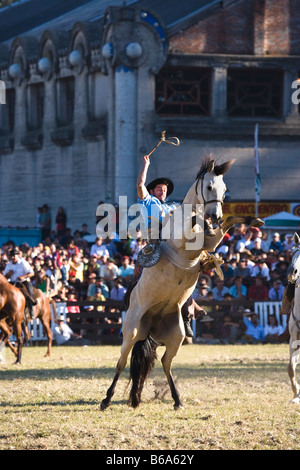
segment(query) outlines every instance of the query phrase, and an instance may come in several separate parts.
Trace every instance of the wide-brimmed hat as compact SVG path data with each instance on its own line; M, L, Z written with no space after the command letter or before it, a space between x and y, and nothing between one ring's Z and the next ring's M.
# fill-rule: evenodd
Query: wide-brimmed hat
M20 252L18 248L14 248L9 251L9 255L12 256L18 254L20 254Z
M174 189L174 185L172 181L168 178L167 178L161 177L163 178L158 178L150 182L147 186L147 189L149 193L151 189L152 191L156 186L160 184L164 184L167 185L167 196L168 196L172 193Z
M210 322L214 321L214 318L211 317L207 315L206 315L199 321L202 322Z

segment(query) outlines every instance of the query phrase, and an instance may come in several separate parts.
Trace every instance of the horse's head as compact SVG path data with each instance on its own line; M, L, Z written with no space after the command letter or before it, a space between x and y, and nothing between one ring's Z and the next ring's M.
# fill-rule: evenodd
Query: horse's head
M300 239L297 233L295 231L294 237L294 241L295 245L293 249L293 256L292 261L289 267L287 272L288 280L291 283L295 283L300 276Z
M226 190L226 186L223 180L223 175L227 172L234 162L234 159L222 164L216 164L214 159L209 157L204 160L197 175L196 192L198 197L199 203L204 204L204 214L205 218L211 218L212 223L217 223L223 216L222 206Z

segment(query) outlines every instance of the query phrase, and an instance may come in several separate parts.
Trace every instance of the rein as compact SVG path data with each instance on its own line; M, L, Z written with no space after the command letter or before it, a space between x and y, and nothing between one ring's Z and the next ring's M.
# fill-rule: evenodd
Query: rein
M224 200L224 198L220 199L215 199L209 200L207 201L204 196L203 188L204 180L204 176L197 178L196 190L195 188L196 194L198 197L198 185L201 180L201 194L203 201L204 206L205 206L211 203L218 203L223 204Z

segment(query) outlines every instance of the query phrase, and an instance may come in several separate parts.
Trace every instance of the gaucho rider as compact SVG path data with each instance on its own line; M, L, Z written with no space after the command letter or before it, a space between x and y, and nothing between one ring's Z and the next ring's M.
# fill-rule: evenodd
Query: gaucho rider
M151 223L151 218L156 218L161 222L166 215L169 214L176 209L176 203L172 202L167 202L166 198L173 192L174 186L171 180L167 178L159 178L152 181L146 187L146 182L147 174L150 163L150 159L147 154L143 159L143 166L137 178L137 186L138 202L146 207L148 215L148 223ZM193 337L193 332L190 323L191 318L189 312L191 310L197 310L198 312L205 313L201 307L199 307L190 297L182 308L182 315L186 332L186 336Z
M26 288L21 290L26 298L29 311L30 315L33 320L33 306L38 303L34 300L33 289L31 279L34 275L34 271L28 262L22 257L20 252L17 248L13 248L9 253L10 258L11 260L6 266L3 273L6 278L10 280L11 283L22 283L20 284Z

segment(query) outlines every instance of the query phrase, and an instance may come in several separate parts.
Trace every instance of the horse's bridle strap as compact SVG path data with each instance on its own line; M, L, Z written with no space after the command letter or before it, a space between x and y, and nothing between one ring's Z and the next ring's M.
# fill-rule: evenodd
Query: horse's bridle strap
M196 194L198 197L198 185L200 180L201 182L201 194L203 201L204 206L205 206L211 203L218 203L223 204L223 198L222 200L216 199L214 199L206 201L204 196L203 187L204 176L199 178L198 178L196 186Z

